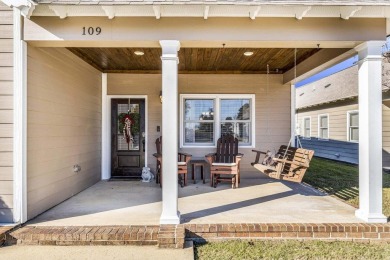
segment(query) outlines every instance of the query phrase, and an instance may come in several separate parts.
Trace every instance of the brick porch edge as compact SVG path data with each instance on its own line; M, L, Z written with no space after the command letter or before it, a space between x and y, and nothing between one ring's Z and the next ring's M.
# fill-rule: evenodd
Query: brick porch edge
M155 226L76 226L60 227L38 226L26 226L18 229L10 233L11 239L16 240L18 245L159 245L159 247L174 248L184 248L185 232L183 225L167 225L159 226Z
M230 239L295 239L342 240L364 242L370 242L381 241L390 243L390 223L384 224L348 224L342 223L320 224L308 223L310 224L292 224L288 223L282 224L244 224L192 224L149 226L77 226L61 227L33 226L26 226L11 232L9 236L19 244L32 245L157 245L163 248L183 248L185 240L204 241L214 241Z
M358 241L362 242L367 241L379 241L390 242L390 223L384 224L351 224L341 223L319 224L310 223L306 224L274 223L276 224L185 224L186 234L187 239L206 241L214 241L228 239L298 239L341 240Z

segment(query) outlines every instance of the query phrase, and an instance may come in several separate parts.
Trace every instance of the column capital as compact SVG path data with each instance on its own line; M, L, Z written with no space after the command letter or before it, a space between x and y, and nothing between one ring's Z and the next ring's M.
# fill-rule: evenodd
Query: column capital
M180 42L176 40L160 40L159 42L162 49L162 57L177 57L177 53L180 49Z
M383 41L368 41L359 45L354 48L358 53L359 55L359 59L361 59L369 57L373 58L375 57L380 58L378 57L382 58L382 51L383 45L387 42Z

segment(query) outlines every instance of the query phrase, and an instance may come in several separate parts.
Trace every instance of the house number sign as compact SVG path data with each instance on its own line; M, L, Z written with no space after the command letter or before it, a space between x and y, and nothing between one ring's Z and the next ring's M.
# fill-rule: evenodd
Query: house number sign
M102 31L101 27L83 27L82 30L82 35L99 35Z

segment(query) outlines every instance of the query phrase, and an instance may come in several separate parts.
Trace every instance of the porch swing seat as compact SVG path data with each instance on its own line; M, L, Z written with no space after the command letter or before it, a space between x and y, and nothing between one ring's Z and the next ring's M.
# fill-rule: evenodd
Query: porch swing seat
M256 157L255 162L251 163L251 165L262 173L273 179L283 180L300 183L302 180L308 168L309 168L310 162L314 155L314 151L306 149L301 148L289 147L283 144L279 149L272 161L271 165L264 165L260 160L262 156L266 157L267 153L266 152L255 150L251 150L256 153Z

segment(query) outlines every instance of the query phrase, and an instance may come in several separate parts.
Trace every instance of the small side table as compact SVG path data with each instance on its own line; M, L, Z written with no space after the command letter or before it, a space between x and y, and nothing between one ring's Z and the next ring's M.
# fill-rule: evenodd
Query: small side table
M209 163L204 159L193 159L195 160L191 160L190 162L192 166L192 179L194 184L196 183L195 172L196 166L200 166L201 168L201 177L203 181L203 184L205 184L205 180L204 167Z

